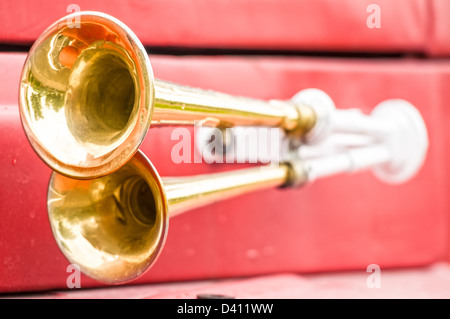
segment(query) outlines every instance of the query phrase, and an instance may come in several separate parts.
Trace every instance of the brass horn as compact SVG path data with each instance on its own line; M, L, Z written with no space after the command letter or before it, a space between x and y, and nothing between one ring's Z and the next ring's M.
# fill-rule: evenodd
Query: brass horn
M83 273L99 281L110 283L122 283L135 279L146 271L155 261L164 244L168 228L169 218L188 210L239 195L258 190L278 186L298 185L306 182L307 176L301 161L241 169L235 171L184 177L161 178L152 164L139 149L130 161L116 171L100 178L89 180L73 179L57 173L53 171L48 190L48 214L54 236L61 250L69 260L79 266Z
M105 14L96 12L79 12L60 19L43 32L31 48L22 72L19 96L20 113L24 129L30 143L40 158L54 170L64 175L82 179L93 178L105 175L124 165L138 149L151 124L158 125L192 124L200 121L203 126L222 127L244 125L277 127L292 135L302 137L314 126L316 118L314 110L310 107L293 101L272 100L263 101L192 88L155 79L147 53L137 37L128 27L118 20Z

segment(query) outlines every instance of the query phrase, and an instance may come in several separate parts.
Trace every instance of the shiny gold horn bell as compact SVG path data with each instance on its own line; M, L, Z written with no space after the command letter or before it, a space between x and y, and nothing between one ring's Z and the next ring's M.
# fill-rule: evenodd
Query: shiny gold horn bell
M43 32L32 47L24 66L20 88L20 112L24 129L31 144L41 159L53 169L64 175L82 179L99 177L114 171L126 163L138 149L150 125L192 124L201 122L202 126L225 127L240 125L259 125L280 128L290 134L301 136L307 133L315 123L315 113L310 107L291 101L262 101L192 88L154 79L151 65L146 51L134 33L120 21L103 13L91 12L78 12L59 20ZM71 25L75 19L80 25Z
M161 178L150 161L139 150L126 165L113 173L96 179L88 180L73 179L54 172L51 178L48 191L48 213L54 236L61 250L71 262L77 264L84 273L97 280L109 283L122 283L135 279L152 266L163 246L168 228L169 218L186 211L218 201L258 190L274 187L303 184L308 179L301 161L243 169L228 172L182 177Z

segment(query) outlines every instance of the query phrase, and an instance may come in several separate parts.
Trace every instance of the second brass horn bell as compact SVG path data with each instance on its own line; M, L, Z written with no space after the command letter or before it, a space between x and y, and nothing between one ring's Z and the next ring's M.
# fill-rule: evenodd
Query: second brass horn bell
M301 161L236 170L229 172L181 177L169 177L161 178L149 159L139 150L131 160L115 172L99 178L90 180L73 179L54 172L49 183L47 204L50 223L55 239L65 256L73 263L77 264L84 273L97 280L108 283L121 283L136 279L152 266L164 245L169 223L169 218L191 209L246 193L277 186L304 184L308 179Z
M54 170L64 175L82 179L99 177L114 171L126 163L138 149L150 125L193 124L200 121L203 126L226 127L237 125L260 125L280 128L289 134L303 138L315 124L316 116L311 107L290 101L273 100L263 101L196 89L154 79L151 65L146 51L138 39L128 27L118 20L105 14L96 12L78 12L59 20L45 30L31 48L23 69L20 88L19 100L21 118L26 135L37 154ZM75 19L79 25L70 25Z

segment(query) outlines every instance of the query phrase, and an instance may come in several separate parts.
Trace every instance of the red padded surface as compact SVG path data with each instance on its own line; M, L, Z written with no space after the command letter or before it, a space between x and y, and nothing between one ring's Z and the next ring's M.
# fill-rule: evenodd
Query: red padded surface
M135 283L232 277L284 272L312 272L357 269L364 269L370 264L378 264L383 268L425 265L440 259L447 252L448 176L445 170L449 152L446 143L449 91L445 89L450 69L450 63L419 60L367 60L235 57L171 57L151 56L155 74L159 78L205 88L258 98L289 98L303 88L316 87L328 92L338 106L357 107L369 112L377 103L388 98L404 98L419 107L429 128L430 148L425 165L416 178L402 186L391 186L380 183L369 173L335 177L319 181L303 189L271 190L251 194L192 211L171 220L167 244L156 265ZM17 87L25 54L0 54L1 83L0 94L0 175L3 181L0 185L0 291L26 291L66 287L66 268L68 263L58 249L52 237L46 214L46 192L50 171L35 155L24 136L17 110ZM234 165L174 164L170 158L170 150L177 141L170 141L171 128L152 128L141 148L151 159L162 176L188 174L233 169ZM82 276L82 287L92 287L100 284Z
M448 18L450 11L450 2L445 0L430 0L430 19L433 23L430 23L430 27L428 45L428 54L435 56L450 56L450 22Z
M363 270L359 271L305 275L293 274L279 274L219 282L214 284L208 283L198 287L181 287L177 290L172 291L168 289L158 294L152 292L146 298L172 298L195 299L198 295L209 294L215 294L235 297L237 299L268 299L317 298L349 298L353 299L398 298L410 299L415 298L450 298L449 288L450 284L450 265L443 263L428 267L411 269L391 270L380 270L379 288L366 285L371 274ZM63 298L75 297L76 293L67 293ZM127 294L119 294L126 298Z
M368 29L366 22L371 12L367 12L367 7L375 1L368 0L341 0L337 2L333 0L242 0L238 1L210 0L155 0L151 1L115 0L79 0L75 2L84 10L101 11L112 15L126 23L146 45L159 46L178 46L224 48L282 49L336 51L407 52L424 51L429 36L428 29L431 22L429 14L429 0L377 0L381 15L381 29ZM52 1L5 0L0 2L0 20L2 24L0 31L0 42L15 43L31 43L52 23L67 14L67 6L74 2L70 0Z

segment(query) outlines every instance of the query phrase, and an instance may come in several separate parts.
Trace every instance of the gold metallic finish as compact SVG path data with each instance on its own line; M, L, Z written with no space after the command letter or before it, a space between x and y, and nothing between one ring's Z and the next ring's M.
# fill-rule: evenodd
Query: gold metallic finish
M78 265L85 274L99 281L110 283L123 283L137 278L153 265L163 246L168 230L169 218L195 208L255 191L290 184L294 173L289 164L270 165L204 175L160 178L155 168L142 152L138 151L128 163L113 173L93 180L73 179L54 172L51 178L48 191L48 214L54 236L61 250L70 261Z
M21 118L25 132L31 144L39 156L53 169L63 174L80 178L88 178L105 175L121 166L133 156L149 128L154 98L153 74L147 53L135 35L120 21L101 13L80 13L60 20L51 26L40 36L31 49L23 69L20 87L19 101ZM81 26L73 28L67 23L78 14Z
M286 131L295 130L299 125L299 115L294 104L289 101L280 101L276 100L268 101L263 101L244 97L234 96L222 93L194 88L156 79L155 82L155 99L154 112L152 120L152 125L192 125L200 122L203 126L224 127L256 125L260 126L279 127ZM303 118L303 122L309 121L310 119Z
M284 185L290 176L290 167L284 163L279 165L265 166L237 170L225 173L217 173L186 177L179 177L163 178L163 182L166 193L169 211L171 217L195 208L240 195L259 190Z
M56 171L67 176L82 179L96 178L113 172L130 160L143 140L151 124L160 125L201 124L205 126L226 127L241 125L255 125L278 127L300 138L310 130L316 121L314 111L308 106L295 104L291 101L272 100L264 101L193 88L154 79L151 65L146 51L134 33L120 21L103 13L91 12L79 12L58 20L40 36L31 49L24 66L21 79L19 97L22 123L30 143L43 161ZM70 24L76 17L80 27Z

